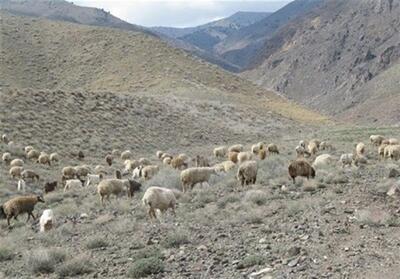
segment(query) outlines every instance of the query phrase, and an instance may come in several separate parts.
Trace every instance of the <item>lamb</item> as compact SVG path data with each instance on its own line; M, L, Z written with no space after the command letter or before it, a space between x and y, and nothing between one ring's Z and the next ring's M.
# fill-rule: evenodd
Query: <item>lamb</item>
M312 139L312 141L311 139L309 143L314 143L317 147L317 149L320 149L320 145L321 141L317 139Z
M320 149L323 150L333 150L333 145L330 143L326 141L324 141L320 143Z
M170 163L171 167L175 169L180 169L178 170L184 169L188 167L188 165L185 161L185 160L179 157L176 157L172 159Z
M157 158L161 159L164 153L163 151L157 151L156 154Z
M114 157L112 156L114 155L109 154L107 155L106 155L105 159L106 163L110 166L112 166Z
M300 140L299 142L299 146L303 147L305 150L306 146L306 142L304 140Z
M307 179L316 177L315 176L315 170L308 162L303 159L298 159L296 160L291 162L288 168L289 175L293 180L294 185L295 183L295 178L298 176L307 177Z
M24 180L28 179L28 178L32 180L32 181L36 180L39 181L39 176L35 171L31 170L24 170L23 172L22 170L21 176Z
M199 155L196 155L195 161L196 165L196 167L208 167L210 166L209 162L207 158Z
M256 155L259 155L257 154L261 151L259 150L265 149L265 143L261 142L258 143L253 145L252 144L251 151L252 153Z
M162 187L152 186L147 189L142 199L143 205L148 207L148 212L150 219L152 218L157 219L156 212L157 209L163 212L167 211L169 208L175 216L176 198L174 193L172 190Z
M399 145L399 140L395 138L390 138L389 140L389 144L392 145Z
M87 177L86 186L90 186L91 184L95 184L94 185L99 183L103 177L103 175L102 174L96 175L98 174L88 174Z
M149 159L145 158L140 158L139 160L139 164L145 166L151 165L151 163Z
M70 189L73 188L78 188L83 187L84 183L84 181L77 179L69 179L63 182L65 183L64 187L64 192L65 192Z
M40 218L39 225L40 223L40 232L46 232L52 229L54 225L54 214L52 210L51 209L48 209L44 210Z
M32 217L35 221L36 217L32 214L35 206L37 202L45 202L41 196L22 196L16 197L11 199L3 204L0 208L0 216L7 219L8 226L10 226L10 220L13 216L16 221L19 214L26 213L28 214L27 222Z
M62 175L64 179L71 179L75 178L76 174L76 172L75 168L71 166L67 166L62 169Z
M97 187L97 191L100 197L101 202L103 206L106 198L109 202L110 200L110 195L112 194L116 196L120 195L123 191L127 190L128 194L130 191L132 180L121 179L117 179L111 178L113 179L105 179L100 182ZM132 188L136 187L137 186L132 186Z
M375 146L379 146L383 143L382 142L385 138L383 136L379 135L371 135L370 138L371 145L372 144Z
M194 187L195 184L200 183L207 182L207 184L209 180L211 175L217 175L217 171L215 168L211 167L193 167L182 171L180 175L180 179L182 184L182 188L184 193L188 190Z
M123 173L123 174L127 174L132 171L139 166L140 166L140 165L139 161L135 160L126 160L124 163L125 167Z
M353 162L353 161L355 158L354 154L350 153L346 154L342 154L339 160L342 164L343 169L346 165L351 166Z
M257 176L258 167L256 161L245 161L244 163L240 164L237 173L236 177L238 181L240 181L242 186L251 184L255 184Z
M50 160L50 159L49 155L43 152L39 155L39 156L37 160L37 163L44 164L48 164L49 166L51 165Z
M239 152L232 151L228 153L228 159L231 161L236 164L238 161L238 156Z
M170 158L172 159L173 157L171 154L167 153L163 153L161 157L161 160L165 160L164 159L169 157Z
M99 174L97 175L101 174L106 175L107 173L106 169L105 167L101 165L97 165L94 169L95 174Z
M385 156L385 152L384 154L385 148L389 145L385 144L381 144L378 148L378 154L382 160Z
M55 190L57 186L58 182L57 181L53 181L51 182L46 182L44 186L44 193L46 194Z
M326 166L333 164L336 160L337 162L337 158L329 154L324 154L317 156L312 165L312 167L315 169Z
M23 179L19 179L18 182L17 189L18 191L22 191L25 192L26 190L26 184L24 180Z
M138 182L134 180L128 180L129 184L127 187L127 193L130 198L134 197L134 193L140 191L141 187L142 187L141 183Z
M32 150L35 148L32 146L25 146L24 149L25 154L27 154Z
M314 142L309 141L311 142L308 145L308 151L311 155L315 155L318 151L318 147L316 143Z
M9 142L9 138L7 134L3 134L1 138L2 142L4 142L6 144L10 143Z
M266 158L267 154L267 153L266 149L261 149L259 152L259 156L260 160L264 160Z
M51 153L49 157L50 161L53 162L59 162L60 160L59 154L55 152L53 153Z
M7 152L3 154L2 157L2 161L6 163L7 164L9 164L11 162L12 158L10 153L8 152Z
M216 158L222 158L226 156L228 148L225 146L222 146L214 148L213 153Z
M271 153L279 154L279 150L277 145L272 143L268 145L267 148L268 152Z
M252 160L252 156L253 157L251 152L240 152L237 157L239 164L240 164L246 161L251 160Z
M33 149L29 151L26 156L28 158L26 159L33 160L37 160L39 158L40 154L40 152L34 149Z
M184 153L182 153L177 156L177 157L181 159L186 162L189 160L189 156Z
M236 164L231 161L227 160L229 161L225 161L218 164L214 166L216 170L222 172L222 171L227 172L234 168L235 168Z
M130 150L126 150L122 152L120 158L122 159L120 160L124 160L131 159L133 157L131 152Z
M133 174L132 179L136 179L137 178L142 177L146 180L148 180L158 173L159 169L160 168L156 165L151 165L147 166L140 166L133 171Z
M85 178L90 172L90 168L87 166L76 166L75 169L75 174L78 179Z
M172 160L171 157L167 157L163 159L163 164L166 165L170 165Z
M363 156L365 152L365 144L361 142L357 144L356 147L356 155L359 156Z
M243 145L241 144L235 144L237 145L233 145L228 148L228 152L236 152L238 153L243 151Z
M12 178L21 178L22 173L23 171L23 167L15 166L10 168L9 173L10 174Z
M23 167L24 165L24 161L20 159L17 158L17 159L12 160L9 165L11 167L9 168L16 167Z

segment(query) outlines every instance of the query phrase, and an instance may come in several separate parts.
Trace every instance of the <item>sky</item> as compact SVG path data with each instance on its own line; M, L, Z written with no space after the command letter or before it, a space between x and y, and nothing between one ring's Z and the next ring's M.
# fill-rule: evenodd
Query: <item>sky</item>
M75 0L73 4L92 7L101 8L122 19L128 22L148 27L155 26L184 27L190 27L199 25L229 16L238 11L247 11L272 12L287 4L291 0L261 0L257 1L251 0L166 0L162 1L158 0Z

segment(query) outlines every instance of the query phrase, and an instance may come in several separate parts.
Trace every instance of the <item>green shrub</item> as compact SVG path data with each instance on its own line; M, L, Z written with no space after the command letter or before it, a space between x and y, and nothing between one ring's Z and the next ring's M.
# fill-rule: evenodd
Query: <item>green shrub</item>
M136 261L133 264L129 269L128 272L128 277L133 278L139 278L154 274L162 273L164 270L164 266L163 262L160 258L156 257L151 257L147 258L143 258Z

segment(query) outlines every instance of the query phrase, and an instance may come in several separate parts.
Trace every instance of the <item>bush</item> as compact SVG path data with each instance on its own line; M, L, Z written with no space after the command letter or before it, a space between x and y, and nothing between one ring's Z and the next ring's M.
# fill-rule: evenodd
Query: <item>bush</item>
M230 194L226 196L225 196L218 200L217 205L220 209L225 208L228 203L235 203L239 201L240 201L240 199L237 194Z
M57 267L56 273L61 277L74 276L87 274L92 272L93 270L92 265L89 260L85 257L80 256L80 257L75 258L68 261L64 263L58 268Z
M156 175L149 180L145 182L145 184L146 188L151 185L163 185L163 187L169 188L171 189L173 188L181 190L180 174L180 171L169 168L162 168Z
M147 276L152 274L156 274L160 273L164 271L164 266L163 262L160 258L156 257L150 257L148 258L144 258L140 259L133 263L133 265L129 268L128 273L127 275L131 278L139 278Z
M257 265L261 265L264 263L265 259L260 255L249 255L251 256L247 256L238 264L238 268L240 269L247 268Z
M86 248L90 249L94 249L103 247L107 247L108 245L107 241L102 238L97 237L93 237L87 241L86 244Z
M267 196L266 193L260 190L248 190L246 194L244 200L248 202L251 202L259 206L263 205L265 204L267 200Z
M13 259L14 255L13 252L13 248L9 245L5 243L1 243L0 246L0 262L9 260Z
M27 261L26 265L31 268L32 273L36 274L41 273L52 273L55 269L55 265L65 260L66 254L62 250L58 249L39 249L29 253L26 257Z
M189 243L188 233L186 231L176 230L177 231L169 232L167 235L163 243L163 246L167 248L176 247L178 247L182 245L182 244L186 244Z
M162 255L159 249L152 247L147 247L136 251L135 252L131 257L133 260L134 261L144 258L152 258L150 257L162 258Z

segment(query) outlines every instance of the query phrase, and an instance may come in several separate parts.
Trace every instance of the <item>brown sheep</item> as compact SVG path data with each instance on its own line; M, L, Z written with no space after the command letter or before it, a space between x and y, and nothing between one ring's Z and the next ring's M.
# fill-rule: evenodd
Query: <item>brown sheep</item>
M39 181L39 176L35 171L31 170L25 170L23 171L22 171L21 175L24 180L27 180L28 178L32 180L32 181L36 180Z
M295 178L298 176L307 177L307 179L316 177L315 176L315 171L313 167L306 161L302 159L298 159L292 162L291 162L288 168L289 176L293 179L293 183L295 183Z
M258 153L260 160L264 160L266 158L267 154L267 153L266 149L260 149Z
M46 194L50 192L54 191L57 186L58 182L57 184L57 181L53 181L51 182L46 182L44 186L44 193Z
M31 215L34 220L37 218L33 215L34 206L35 208L36 203L41 202L45 203L44 202L43 198L40 196L23 196L19 197L16 197L6 202L1 206L0 207L0 216L7 219L7 223L9 227L10 225L10 220L13 216L16 221L18 216L18 215L23 213L27 213L28 215L27 221L29 221Z
M67 166L62 169L62 176L66 178L67 179L71 179L75 178L76 174L76 171L74 167L70 166Z
M208 167L210 166L209 161L208 159L203 156L197 155L196 156L195 160L196 166L197 167ZM172 160L171 163L172 165Z
M268 152L271 153L279 154L279 150L277 145L272 143L268 145L267 148Z
M39 158L40 154L40 152L34 149L33 149L29 151L26 156L28 158L26 159L33 160L37 160Z
M79 160L83 160L85 157L84 153L82 153L84 152L80 150L78 153L78 158Z
M114 155L109 154L107 155L106 155L105 159L106 163L110 166L112 166L114 157L112 156Z
M45 153L41 153L37 160L37 163L42 164L48 164L49 166L51 165L50 160L50 159L49 155Z
M179 157L175 157L171 160L170 164L172 168L181 170L182 169L186 169L188 165L187 164L184 159L178 156Z
M239 152L233 151L232 151L228 153L228 159L232 161L232 162L236 164L238 161L238 156Z

